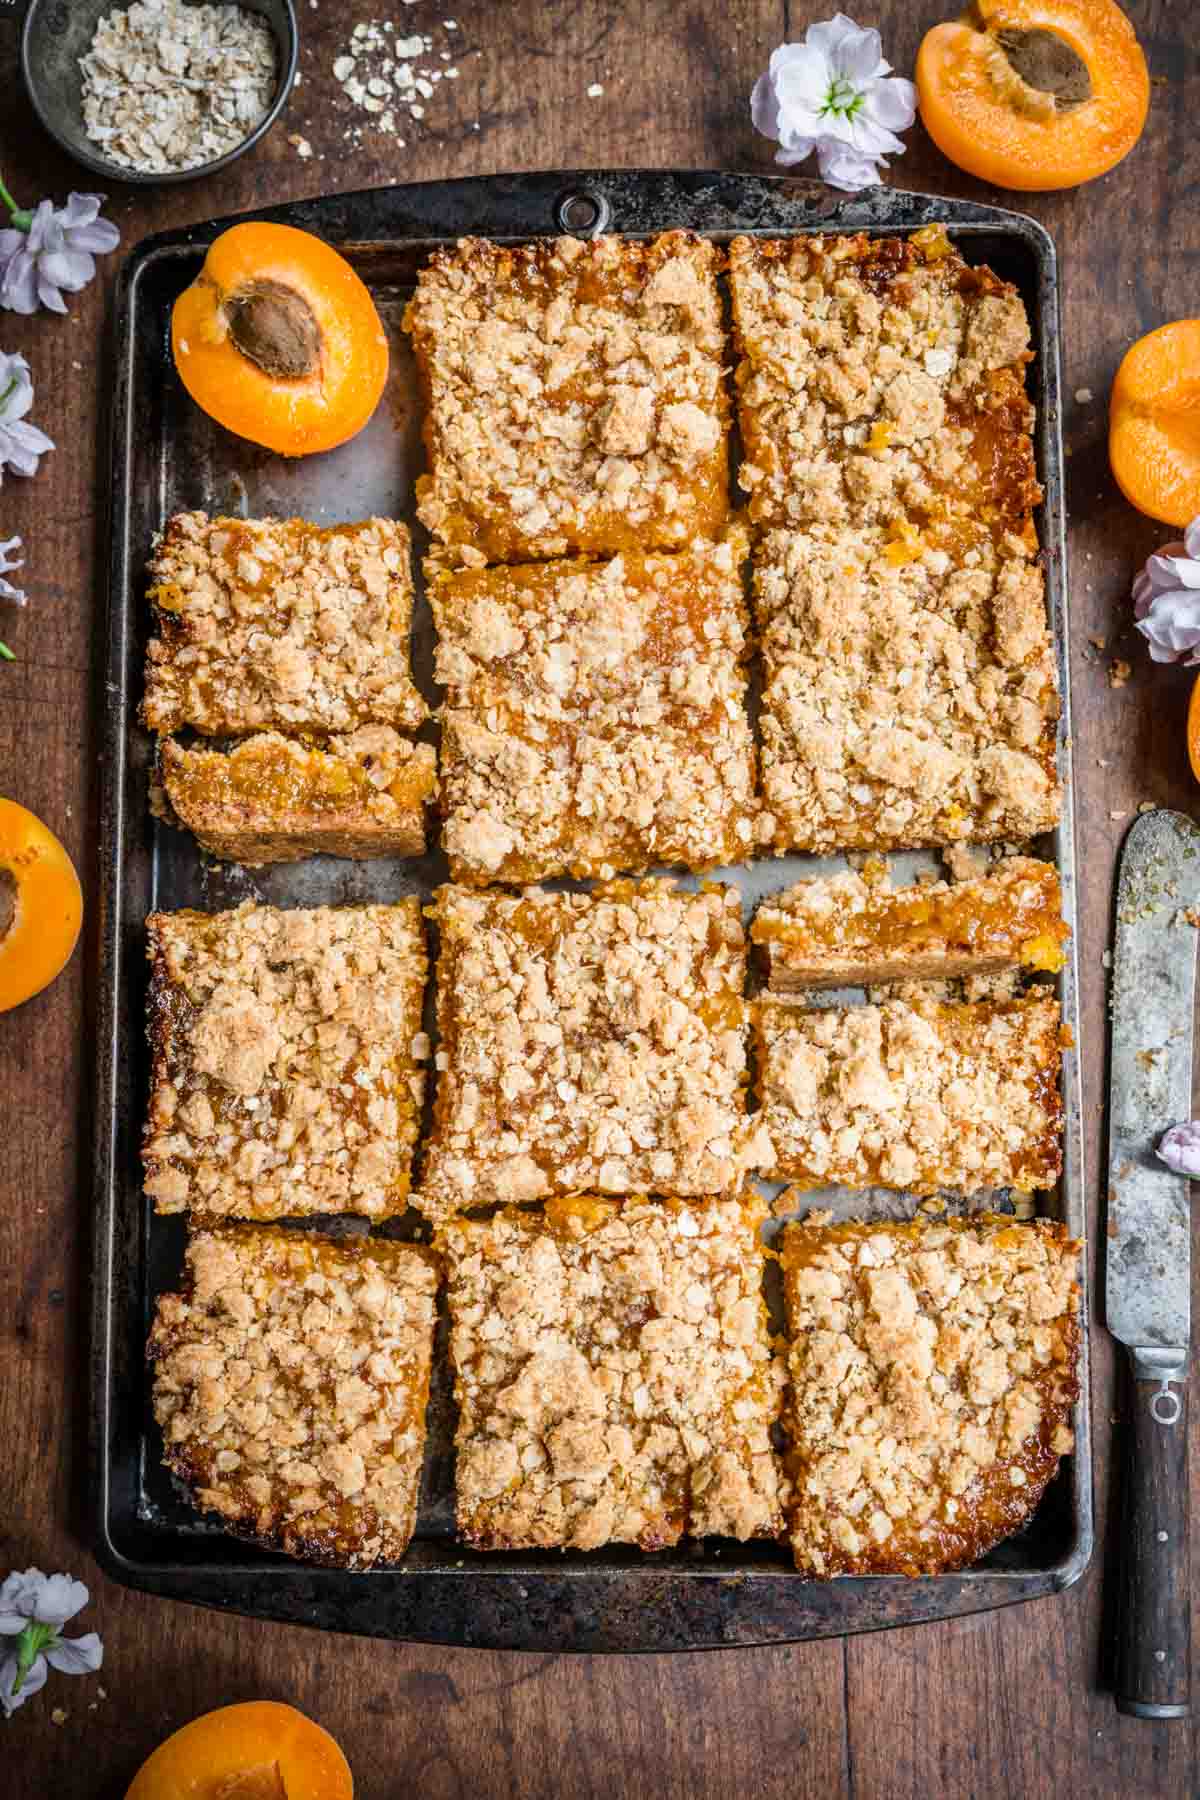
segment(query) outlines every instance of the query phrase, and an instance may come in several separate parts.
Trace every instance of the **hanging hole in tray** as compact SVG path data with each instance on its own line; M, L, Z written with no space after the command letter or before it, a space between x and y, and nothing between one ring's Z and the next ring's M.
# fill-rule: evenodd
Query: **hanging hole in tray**
M581 237L594 237L605 229L609 220L609 207L603 196L592 190L576 190L563 195L557 204L556 211L557 222L562 230Z

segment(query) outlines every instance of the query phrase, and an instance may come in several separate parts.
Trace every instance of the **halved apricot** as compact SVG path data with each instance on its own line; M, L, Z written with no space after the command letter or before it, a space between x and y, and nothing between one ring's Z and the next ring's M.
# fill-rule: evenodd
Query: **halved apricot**
M63 845L36 815L14 801L0 798L0 1012L16 1007L49 985L64 968L77 943L82 917L82 892L75 868Z
M1200 675L1192 685L1187 720L1187 739L1190 764L1194 778L1200 783Z
M1142 512L1172 525L1185 526L1200 513L1200 318L1167 323L1136 341L1122 360L1113 383L1110 405L1109 450L1113 475L1126 498Z
M306 1715L282 1703L260 1701L229 1705L198 1717L160 1744L139 1770L127 1792L126 1800L353 1800L353 1782L348 1763L334 1739Z
M314 235L280 224L250 222L230 228L215 240L195 281L177 298L172 315L172 348L177 369L190 396L228 430L285 455L299 456L332 448L356 434L374 412L388 376L388 341L370 293L345 258Z
M1145 59L1130 22L1113 0L977 0L959 21L936 26L922 39L915 74L922 119L934 142L960 168L998 186L1023 191L1069 188L1103 175L1128 153L1142 132L1149 105L1149 79Z

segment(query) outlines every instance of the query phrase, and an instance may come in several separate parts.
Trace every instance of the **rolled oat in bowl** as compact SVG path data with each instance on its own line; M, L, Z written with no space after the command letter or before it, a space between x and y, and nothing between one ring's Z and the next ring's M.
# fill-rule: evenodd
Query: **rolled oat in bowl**
M192 5L179 0L137 0L126 9L115 10L100 19L90 49L80 60L84 127L90 140L112 161L140 173L169 173L198 167L228 155L256 130L271 108L278 80L278 47L269 25L258 15L236 4Z

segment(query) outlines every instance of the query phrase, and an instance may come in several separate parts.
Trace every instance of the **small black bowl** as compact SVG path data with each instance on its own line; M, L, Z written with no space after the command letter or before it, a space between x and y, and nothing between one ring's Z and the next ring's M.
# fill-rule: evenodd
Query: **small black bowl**
M265 135L282 112L295 81L298 61L298 27L293 0L237 0L245 8L262 16L271 29L277 46L277 87L270 109L258 126L233 149L217 159L186 169L143 173L108 159L85 134L82 111L82 76L78 59L90 48L100 17L128 5L130 0L28 0L21 40L21 68L30 100L44 128L72 158L106 181L144 185L172 184L204 177L224 170Z

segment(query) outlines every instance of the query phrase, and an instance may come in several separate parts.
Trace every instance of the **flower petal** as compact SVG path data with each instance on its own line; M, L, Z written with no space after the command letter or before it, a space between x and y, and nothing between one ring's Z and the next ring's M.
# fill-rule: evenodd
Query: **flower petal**
M880 172L875 159L861 153L852 146L838 141L831 137L822 137L817 146L820 173L827 184L848 192L856 192L865 187L877 184L880 178Z
M93 1632L77 1638L62 1640L46 1649L45 1656L50 1666L59 1672L74 1675L86 1674L99 1669L103 1663L103 1647L99 1635Z
M860 89L886 74L889 66L882 58L880 33L875 29L852 26L849 32L844 33L830 57L830 62L837 73Z
M1200 648L1200 593L1179 589L1155 595L1144 616L1135 622L1135 627L1148 641L1152 660L1159 662L1175 662L1183 653Z
M814 139L799 139L795 145L780 148L773 159L777 165L785 167L794 166L805 161L812 153L815 143Z
M63 1572L44 1577L34 1600L33 1617L40 1622L60 1627L72 1618L88 1604L90 1596L86 1585Z
M1188 526L1185 531L1185 547L1189 558L1200 559L1200 514Z
M0 1616L21 1615L22 1623L18 1630L34 1616L34 1604L46 1577L38 1568L31 1567L25 1570L11 1572L0 1585ZM23 362L23 357L0 357L0 388L9 376L9 370L1 365Z
M105 197L104 195L70 192L66 206L60 210L59 216L64 227L69 228L89 225L97 219Z
M108 253L120 244L120 231L110 221L98 220L93 223L67 229L65 235L68 248L74 251L83 251L91 253Z
M48 1674L48 1669L44 1655L37 1656L24 1677L19 1691L15 1695L12 1690L17 1677L18 1665L16 1656L12 1653L0 1660L0 1707L7 1718L27 1700L37 1694L45 1684Z
M915 121L917 96L914 84L902 78L897 77L875 82L866 97L864 109L876 124L893 131L907 130Z
M805 45L817 51L827 63L831 64L845 41L860 31L855 22L839 11L829 21L815 22L808 27L805 34Z
M60 251L48 252L39 260L39 283L44 282L71 293L80 291L92 278L95 272L95 260L87 251L73 251L68 247Z
M779 107L770 73L765 73L758 78L752 91L750 102L751 121L755 129L772 140L778 140L779 122Z
M55 217L53 203L48 199L44 199L34 210L27 238L30 253L37 255L44 248L54 229Z
M9 262L0 283L0 306L23 315L30 314L37 310L36 260L27 249L18 251ZM5 414L11 413L11 403L5 409Z
M1156 1148L1156 1153L1160 1160L1177 1173L1200 1179L1200 1121L1191 1121L1171 1127L1162 1135Z
M68 310L58 289L44 277L39 267L38 280L38 297L41 305L49 310L65 315Z

